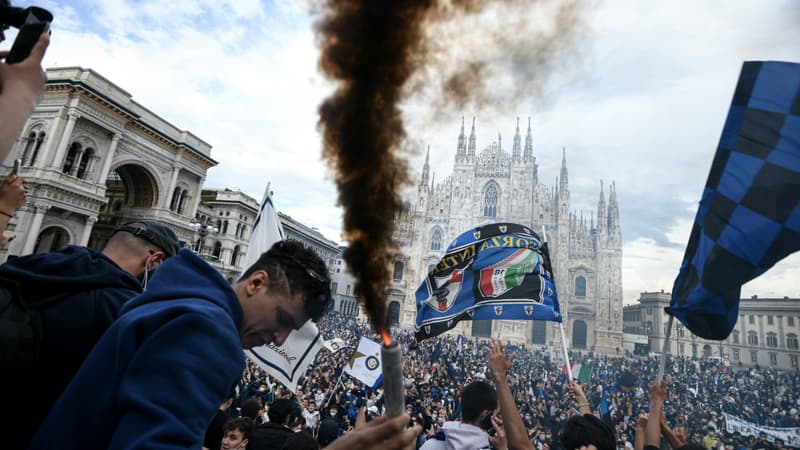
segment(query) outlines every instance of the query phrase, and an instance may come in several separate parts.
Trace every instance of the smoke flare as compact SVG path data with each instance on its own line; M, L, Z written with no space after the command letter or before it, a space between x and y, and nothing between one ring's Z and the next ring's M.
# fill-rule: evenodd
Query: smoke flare
M502 110L520 101L524 92L537 91L556 65L557 57L568 48L578 23L577 0L559 2L512 0L493 2L482 0L315 0L313 10L319 17L314 26L320 51L319 67L322 73L337 83L336 91L319 106L319 124L323 137L323 157L333 169L339 194L338 200L344 211L343 234L349 245L343 256L356 281L355 292L374 326L380 330L387 330L385 299L391 261L396 249L392 241L393 221L401 206L401 190L409 183L407 164L401 156L406 136L401 105L410 96L432 99L428 103L437 118L449 109L470 106L485 108L488 104ZM487 30L480 42L466 43L470 51L466 56L457 53L462 21L468 18L476 20ZM543 21L533 41L529 40L531 28L527 14L533 3L554 4L553 20ZM489 85L493 77L502 76L507 69L518 81L506 94L498 96ZM491 3L496 9L494 21L481 16ZM495 47L509 50L505 56L486 49ZM503 24L510 24L517 28L511 34ZM545 22L552 25L543 32ZM500 58L511 63L498 64Z

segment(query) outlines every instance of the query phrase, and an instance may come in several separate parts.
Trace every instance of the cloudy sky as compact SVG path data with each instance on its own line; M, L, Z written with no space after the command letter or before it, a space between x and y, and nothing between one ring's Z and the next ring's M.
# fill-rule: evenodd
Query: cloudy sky
M800 60L800 3L794 0L673 2L592 0L584 2L574 43L536 95L519 97L511 109L452 111L431 121L423 101L411 99L406 106L407 130L417 154L410 162L416 176L420 172L425 146L430 145L432 170L441 178L451 173L461 115L476 118L479 149L489 144L501 133L506 147L510 146L516 119L532 116L535 151L541 177L555 180L560 163L562 146L566 148L574 210L587 214L596 209L600 180L616 182L623 227L623 281L626 303L632 302L641 291L671 290L742 62L748 60ZM90 67L132 94L133 98L180 128L189 130L213 145L212 156L220 164L208 172L207 186L237 188L259 199L267 181L272 181L277 208L338 241L341 217L330 173L321 161L316 108L333 87L318 74L312 15L302 0L43 0L32 2L55 12L52 39L45 65ZM744 287L743 296L800 296L800 255L794 255ZM481 34L480 21L460 28L472 31L471 39L456 36L447 45L465 53ZM499 17L493 23L502 25L506 17ZM548 21L536 16L545 28Z

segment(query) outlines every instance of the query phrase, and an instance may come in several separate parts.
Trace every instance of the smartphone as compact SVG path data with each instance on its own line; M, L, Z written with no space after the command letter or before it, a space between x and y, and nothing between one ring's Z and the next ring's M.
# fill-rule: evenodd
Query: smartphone
M11 173L15 175L17 175L21 166L21 159L15 159L13 165L12 171Z
M5 61L8 64L14 64L22 61L29 56L32 49L42 34L49 31L50 23L53 18L52 14L46 10L36 7L32 7L28 9L28 16L24 24L22 25Z
M491 421L492 414L490 413L485 415L480 424L481 428L485 430L490 436L494 436L496 433L496 431Z

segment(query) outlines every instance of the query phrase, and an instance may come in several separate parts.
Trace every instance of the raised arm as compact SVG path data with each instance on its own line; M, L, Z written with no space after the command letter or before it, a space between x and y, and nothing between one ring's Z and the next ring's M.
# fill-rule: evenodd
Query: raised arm
M489 363L495 383L500 410L503 420L503 426L509 448L516 450L533 449L524 423L515 403L508 383L507 372L513 361L514 355L507 356L501 342L493 338L489 345Z

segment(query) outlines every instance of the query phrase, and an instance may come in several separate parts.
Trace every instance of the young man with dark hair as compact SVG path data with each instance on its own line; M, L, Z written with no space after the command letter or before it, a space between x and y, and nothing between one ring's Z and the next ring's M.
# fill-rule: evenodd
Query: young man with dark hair
M591 414L584 414L571 416L566 422L560 433L560 439L562 448L570 450L592 445L598 450L615 450L617 441L612 429L600 419Z
M124 304L120 316L103 336L43 423L30 448L50 448L57 443L60 448L103 448L127 445L157 448L161 443L199 448L207 426L225 396L241 377L245 364L243 349L269 344L282 345L291 331L300 328L308 320L319 320L330 304L330 280L324 263L312 250L295 241L279 241L267 252L232 286L212 267L188 249L184 249L160 267L145 293ZM88 425L93 431L88 435L82 431Z
M498 398L495 389L485 381L474 381L464 388L460 396L461 416L461 422L453 421L445 422L440 431L422 445L421 450L436 450L469 448L474 449L490 448L489 436L486 429L490 428L485 425L489 417L493 415L498 407Z
M294 433L288 426L294 406L290 399L278 399L270 405L267 413L269 422L256 426L251 439L250 450L265 450L275 448L281 448L286 440Z
M178 238L168 226L156 221L144 220L125 224L116 229L101 253L82 246L70 246L54 252L33 254L14 259L0 266L0 287L18 292L20 304L36 315L29 320L38 331L35 344L28 344L27 356L26 365L14 360L13 354L4 352L3 366L14 367L14 371L3 371L0 380L3 397L18 413L11 415L11 427L16 431L9 438L13 441L9 448L24 448L50 409L70 382L93 347L116 318L125 302L143 291L142 281L166 259L176 254L180 248ZM15 334L3 333L0 345L7 349L17 348L20 343Z
M245 450L253 431L253 420L247 417L230 418L223 426L223 437L219 448L222 450Z

